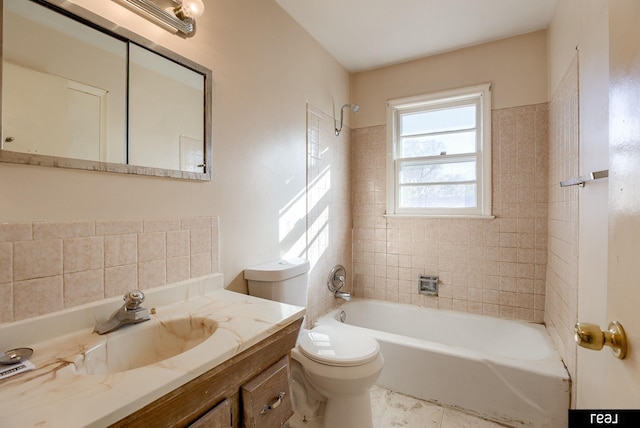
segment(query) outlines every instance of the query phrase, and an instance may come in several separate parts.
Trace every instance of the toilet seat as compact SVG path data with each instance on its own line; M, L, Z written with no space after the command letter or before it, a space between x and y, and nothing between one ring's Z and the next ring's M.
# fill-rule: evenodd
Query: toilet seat
M302 354L311 360L318 363L332 366L349 367L357 366L365 364L374 360L380 352L379 342L367 335L355 332L348 332L344 329L326 326L320 326L304 332L299 338L299 348Z

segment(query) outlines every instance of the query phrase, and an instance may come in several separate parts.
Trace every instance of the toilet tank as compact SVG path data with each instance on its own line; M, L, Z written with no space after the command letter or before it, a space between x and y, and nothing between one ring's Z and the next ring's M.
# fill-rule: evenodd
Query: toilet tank
M286 259L281 259L261 264L244 270L244 276L248 283L248 290L250 295L284 303L305 307L308 276L310 265L307 260L300 258L290 258Z

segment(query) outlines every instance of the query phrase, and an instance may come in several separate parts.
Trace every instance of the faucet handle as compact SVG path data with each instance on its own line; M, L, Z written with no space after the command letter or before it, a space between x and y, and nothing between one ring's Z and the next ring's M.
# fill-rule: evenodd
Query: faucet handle
M330 272L328 277L327 284L328 288L331 292L335 294L345 286L346 276L346 272L345 268L341 265L336 265Z
M123 300L125 301L125 305L126 309L131 310L137 309L145 300L145 296L143 292L139 290L133 290L124 295Z

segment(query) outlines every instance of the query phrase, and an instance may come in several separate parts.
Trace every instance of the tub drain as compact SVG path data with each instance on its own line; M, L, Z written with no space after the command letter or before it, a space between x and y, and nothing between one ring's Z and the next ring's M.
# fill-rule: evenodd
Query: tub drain
M342 323L344 323L346 319L346 314L344 310L340 312L339 318Z

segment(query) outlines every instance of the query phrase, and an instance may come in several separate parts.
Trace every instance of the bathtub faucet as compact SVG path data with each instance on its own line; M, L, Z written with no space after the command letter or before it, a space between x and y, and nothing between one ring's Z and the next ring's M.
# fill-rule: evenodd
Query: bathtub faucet
M351 293L339 292L344 286L346 282L346 271L344 267L340 265L336 265L330 272L328 277L327 284L329 290L333 293L335 298L341 298L347 301L351 299Z
M348 301L351 299L351 295L352 294L343 292L335 291L334 293L334 297L336 298L340 298L345 300Z

